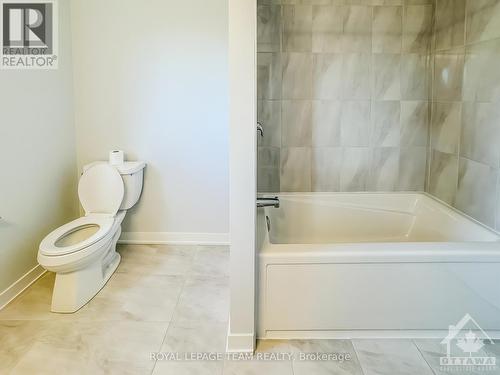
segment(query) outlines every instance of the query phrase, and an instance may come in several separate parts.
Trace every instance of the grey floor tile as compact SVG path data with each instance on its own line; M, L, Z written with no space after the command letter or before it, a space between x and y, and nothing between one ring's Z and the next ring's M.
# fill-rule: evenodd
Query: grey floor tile
M293 367L294 375L307 375L311 374L318 375L336 374L341 375L364 375L352 344L350 340L291 340L289 343L294 354ZM325 353L333 356L337 355L337 358L332 357L326 360L320 359L315 355L318 353ZM307 353L307 357L303 353Z
M189 271L198 248L197 246L181 246L147 245L119 245L118 250L122 258L116 273L146 273L150 275L186 275Z
M113 275L108 283L80 312L80 319L95 320L123 320L146 321L170 321L178 302L185 280L183 276L151 275L143 273L118 273Z
M197 249L191 270L190 275L198 276L219 277L229 277L229 248L226 246L201 246Z
M260 361L255 360L251 361L225 361L223 375L260 375L264 374L281 375L294 375L294 371L292 369L291 362L287 361Z
M51 273L46 273L12 302L0 311L0 320L56 320L65 319L72 320L78 318L79 313L73 314L55 314L50 311L53 287L55 279L55 274Z
M454 367L450 368L440 365L440 358L446 356L446 347L440 342L443 340L433 339L419 339L414 341L416 345L429 365L430 365L436 375L443 375L452 373L461 374L469 374L478 375L483 374L496 375L500 375L500 368L498 367L486 370L482 369L478 369ZM500 352L496 346L496 344L489 344L483 348L476 354L482 357L493 356L497 357L496 364L500 363ZM452 351L451 355L461 357L465 355L458 349L452 347Z
M402 375L433 375L432 370L424 359L412 340L376 340L369 339L365 340L353 340L353 344L365 375L391 375L395 374Z
M24 354L11 370L10 374L52 374L56 373L67 374L139 374L151 373L155 364L151 359L151 353L157 351L160 346L169 323L121 322L60 322L50 321L41 323L42 327L38 332L34 344Z
M152 375L222 375L224 362L220 361L157 361Z
M188 279L185 284L176 309L173 320L176 326L180 326L189 327L201 324L224 323L228 321L229 307L229 279L222 277L211 277L193 276Z

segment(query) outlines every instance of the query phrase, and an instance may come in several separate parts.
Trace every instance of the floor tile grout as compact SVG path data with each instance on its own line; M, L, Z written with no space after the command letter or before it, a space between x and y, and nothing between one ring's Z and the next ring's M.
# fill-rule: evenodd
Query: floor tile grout
M359 358L359 354L357 350L355 345L354 340L351 339L349 340L353 348L354 352L354 353L359 364L362 375L366 374L365 373L363 366Z
M187 274L183 276L183 282L179 292L175 306L173 310L172 315L169 322L169 326L168 326L162 341L158 350L158 352L161 352L163 346L167 340L169 331L173 326L173 320L175 316L181 298L187 281L192 269L193 262L195 261L198 250L197 248L194 255L190 259ZM158 361L156 358L151 374L153 375Z
M437 375L436 372L433 367L427 360L424 355L422 351L415 341L415 339L413 339L411 340L413 344L416 348L421 356L424 362L427 364L430 369L432 374Z

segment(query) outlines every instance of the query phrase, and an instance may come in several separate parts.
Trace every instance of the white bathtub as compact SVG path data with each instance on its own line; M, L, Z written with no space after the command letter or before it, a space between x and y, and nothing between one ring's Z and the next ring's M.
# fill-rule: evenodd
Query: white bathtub
M267 208L258 210L259 285L258 294L258 337L266 338L444 337L450 325L455 324L468 312L493 337L500 338L500 248L499 235L460 213L424 194L410 193L341 193L325 194L314 193L310 194L281 194L281 209ZM267 230L266 215L269 221L271 231Z

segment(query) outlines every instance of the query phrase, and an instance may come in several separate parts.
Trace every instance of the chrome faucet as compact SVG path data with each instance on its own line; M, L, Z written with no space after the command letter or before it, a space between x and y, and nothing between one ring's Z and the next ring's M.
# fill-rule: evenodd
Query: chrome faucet
M257 122L257 131L259 132L261 137L263 138L264 136L264 130L262 124L259 122Z
M257 208L272 207L276 208L280 208L280 202L278 197L273 197L275 198L257 198Z

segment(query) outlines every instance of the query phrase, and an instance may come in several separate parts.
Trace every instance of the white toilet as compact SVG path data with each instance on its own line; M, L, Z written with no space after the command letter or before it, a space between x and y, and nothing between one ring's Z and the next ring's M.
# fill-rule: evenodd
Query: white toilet
M107 162L97 162L86 166L79 182L78 193L81 204L85 212L85 216L60 227L48 235L40 244L38 255L38 261L43 268L56 274L51 310L58 313L72 313L78 310L95 296L115 271L120 261L120 256L116 251L116 245L121 233L121 225L127 210L134 206L138 201L142 191L144 162L126 162L117 166L113 166Z

